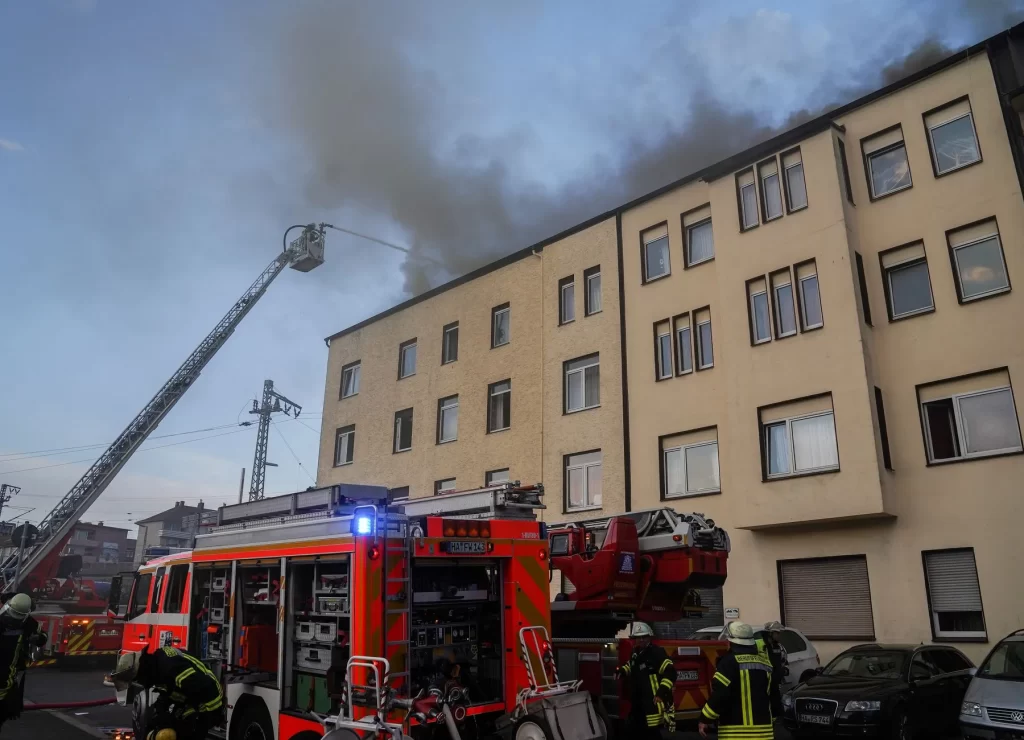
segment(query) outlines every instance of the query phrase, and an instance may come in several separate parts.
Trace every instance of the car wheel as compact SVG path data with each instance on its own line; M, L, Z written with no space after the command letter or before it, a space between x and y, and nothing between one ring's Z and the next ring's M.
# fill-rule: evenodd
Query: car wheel
M546 722L542 719L538 717L524 717L516 726L514 734L514 740L549 740L552 736L548 731Z
M231 737L235 740L274 740L274 732L269 714L264 705L260 703L251 703L242 710L239 716L232 716L231 727Z

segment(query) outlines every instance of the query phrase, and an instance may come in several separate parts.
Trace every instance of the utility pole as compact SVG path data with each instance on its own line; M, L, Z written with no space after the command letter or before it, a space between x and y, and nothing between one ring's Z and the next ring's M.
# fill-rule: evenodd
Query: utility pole
M240 481L239 486L238 503L240 504L242 503L244 487L245 475L245 468L243 467L241 471Z
M10 502L13 496L20 492L21 488L7 484L2 484L0 487L0 514L2 514L2 509L5 504Z
M288 399L275 391L272 380L265 380L262 404L254 400L253 407L249 413L259 416L259 423L254 461L250 479L250 488L249 497L250 501L260 500L264 498L266 467L276 465L267 461L268 440L272 413L281 412L292 415L297 419L301 411L301 406Z

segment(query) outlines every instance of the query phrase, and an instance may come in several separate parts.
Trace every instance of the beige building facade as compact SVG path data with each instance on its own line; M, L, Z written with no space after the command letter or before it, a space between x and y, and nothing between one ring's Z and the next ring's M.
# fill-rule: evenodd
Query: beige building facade
M1024 74L1014 65L1019 27L902 81L331 337L318 483L382 483L412 497L477 486L502 477L546 484L550 521L667 506L711 515L732 537L730 575L720 599L748 622L780 619L809 635L825 658L858 641L952 641L976 661L1003 635L1024 625L1024 604L1015 585L1024 560L1015 532L1024 515L1024 461L1018 407L1024 370L1023 297L1012 286L1024 284L1024 142L1017 104Z

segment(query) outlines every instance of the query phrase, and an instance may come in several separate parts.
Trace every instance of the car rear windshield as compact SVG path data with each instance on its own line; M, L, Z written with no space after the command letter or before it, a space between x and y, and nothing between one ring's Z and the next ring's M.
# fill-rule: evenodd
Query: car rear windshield
M996 647L978 670L977 675L989 678L1024 682L1024 642L1016 641L1004 641Z
M833 660L824 670L824 675L837 677L846 676L865 678L883 678L892 679L899 678L902 674L909 654L901 651L880 651L859 651L843 653Z

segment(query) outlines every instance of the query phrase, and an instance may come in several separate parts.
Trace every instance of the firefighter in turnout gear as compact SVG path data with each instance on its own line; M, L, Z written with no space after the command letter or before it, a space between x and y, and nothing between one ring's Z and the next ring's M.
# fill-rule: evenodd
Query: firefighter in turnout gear
M661 738L661 725L668 725L668 729L673 729L675 710L673 692L676 676L676 670L672 661L661 646L652 644L653 632L648 624L634 623L632 637L636 644L628 662L616 669L617 673L627 679L631 708L628 724L631 738Z
M699 727L701 737L706 736L711 724L718 723L718 737L724 740L740 738L744 740L773 740L773 707L778 706L778 681L774 675L772 661L768 654L755 640L753 630L749 625L739 622L731 622L726 629L726 637L731 644L730 651L720 658L712 682L712 693L702 710L702 720Z
M9 719L18 719L23 708L24 682L24 670L28 661L31 649L46 645L47 636L40 628L39 623L30 616L32 605L31 598L26 594L20 593L12 596L0 609L0 700L0 727Z
M177 740L205 739L208 731L220 723L223 704L221 683L203 662L186 652L172 647L162 647L153 652L131 652L120 655L116 669L111 675L120 702L125 702L129 685L135 683L146 689L155 689L160 695L153 708L155 718L161 720L158 727L145 728L154 738L169 724L176 734Z

